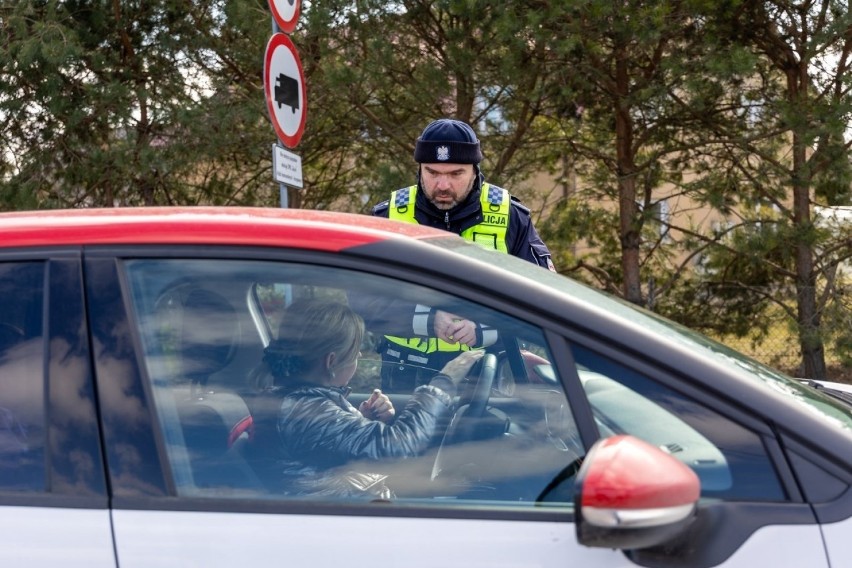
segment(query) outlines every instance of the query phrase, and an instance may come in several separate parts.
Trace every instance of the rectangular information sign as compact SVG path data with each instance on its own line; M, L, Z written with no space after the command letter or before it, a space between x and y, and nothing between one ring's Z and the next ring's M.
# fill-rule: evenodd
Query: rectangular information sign
M292 187L303 188L302 167L300 156L286 150L277 143L272 145L273 149L273 173L275 181Z

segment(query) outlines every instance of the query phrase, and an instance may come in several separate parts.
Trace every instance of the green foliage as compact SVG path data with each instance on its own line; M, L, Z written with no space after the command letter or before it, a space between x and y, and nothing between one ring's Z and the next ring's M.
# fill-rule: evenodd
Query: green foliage
M0 196L19 196L1 203L2 208L201 203L254 203L267 190L268 178L259 183L258 172L268 169L269 143L260 143L262 96L254 78L263 35L245 32L256 28L265 15L254 4L221 2L189 3L166 0L114 4L79 1L64 2L20 2L4 5L0 11L4 26L0 42L0 115L4 116L5 132L1 149L3 176L0 180ZM252 47L253 57L234 49Z
M826 165L816 171L813 178L815 196L821 199L827 205L831 206L844 205L852 203L852 167L848 148L841 133L831 133L826 136L826 141L823 146L823 154L820 161Z
M544 55L529 33L528 20L538 21L538 14L519 6L483 0L468 2L406 2L402 3L333 1L311 4L301 42L309 82L309 98L323 116L311 115L311 136L303 142L306 154L325 156L321 172L309 165L312 189L305 194L339 195L338 207L386 199L390 191L415 180L416 168L412 156L415 139L426 124L438 117L450 116L471 122L481 137L485 158L482 168L489 180L514 189L559 152L546 125L538 122L542 114Z
M831 0L822 16L806 3L723 0L609 2L597 0L499 2L495 0L326 0L304 4L294 38L305 70L308 94L306 133L299 145L305 189L291 194L291 206L363 212L415 178L414 141L427 122L444 115L472 122L483 142L485 177L542 207L533 213L560 270L692 325L735 335L777 327L776 313L786 313L805 344L818 335L810 326L846 320L831 279L846 237L811 225L811 204L849 205L852 176L846 132L852 116L846 44L852 20L846 3ZM274 140L262 90L263 51L272 29L266 0L134 0L119 2L19 0L0 5L0 209L158 204L276 205L278 190L271 177L270 148ZM535 184L542 171L557 177L563 197Z

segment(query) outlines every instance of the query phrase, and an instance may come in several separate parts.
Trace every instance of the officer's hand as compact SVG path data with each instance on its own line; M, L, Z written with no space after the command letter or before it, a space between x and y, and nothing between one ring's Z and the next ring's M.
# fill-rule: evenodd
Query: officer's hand
M476 324L451 313L440 310L436 310L433 327L436 337L452 344L461 343L470 346L476 345Z
M447 363L440 372L447 376L456 384L457 384L467 376L472 366L484 356L485 350L472 350L463 352L458 356Z

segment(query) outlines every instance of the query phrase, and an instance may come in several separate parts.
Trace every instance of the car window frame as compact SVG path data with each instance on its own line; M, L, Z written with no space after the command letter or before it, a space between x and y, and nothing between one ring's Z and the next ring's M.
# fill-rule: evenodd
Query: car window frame
M387 264L379 260L356 254L295 249L252 247L225 245L208 246L182 245L163 247L156 245L100 245L87 248L85 262L110 264L114 272L112 277L121 292L122 318L127 322L135 352L133 382L144 394L148 419L157 450L156 464L160 475L151 480L158 487L164 487L166 491L135 495L129 494L113 495L113 506L136 509L241 512L266 512L316 514L363 514L399 517L515 520L573 522L573 509L494 507L443 508L411 504L399 509L347 502L313 504L296 501L251 499L235 497L178 497L168 464L164 438L153 409L154 397L150 390L138 323L133 312L130 288L126 273L119 267L125 260L148 259L193 259L252 260L310 264L332 268L353 270L406 281L432 288L464 300L487 305L538 328L547 336L547 314L528 313L511 308L512 304L472 290L464 281L420 272L414 267ZM105 436L105 443L108 448L112 443L109 436ZM117 474L110 471L111 479Z

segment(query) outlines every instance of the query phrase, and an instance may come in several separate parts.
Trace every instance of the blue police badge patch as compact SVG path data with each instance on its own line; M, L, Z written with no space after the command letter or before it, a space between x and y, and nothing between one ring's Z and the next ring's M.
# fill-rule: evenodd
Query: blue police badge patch
M555 267L552 261L550 256L548 256L547 259L547 267L550 271L555 272L557 272Z

